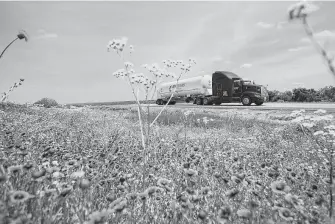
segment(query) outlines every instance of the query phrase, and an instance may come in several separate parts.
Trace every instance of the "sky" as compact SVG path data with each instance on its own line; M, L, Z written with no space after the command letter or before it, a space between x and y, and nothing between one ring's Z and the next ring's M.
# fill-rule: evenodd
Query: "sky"
M322 58L308 40L300 21L288 22L288 7L296 2L280 1L250 1L178 2L174 1L138 2L115 2L111 1L93 2L0 2L0 50L4 49L16 36L21 28L29 34L29 41L18 40L7 49L0 61L0 93L6 91L21 78L25 79L23 85L13 91L8 100L20 103L33 102L45 97L51 98L62 104L71 103L102 102L134 100L131 89L127 82L112 75L117 70L123 68L123 62L115 52L107 52L107 43L114 38L128 37L127 44L135 46L132 55L124 54L125 60L133 63L136 72L145 72L141 65L145 64L160 63L167 59L188 61L191 57L198 62L184 78L190 77L205 73L211 74L215 71L231 71L243 78L254 80L258 84L268 86L268 89L284 91L300 86L317 89L331 85L335 86L335 79L328 70ZM326 48L335 54L335 2L322 2L318 1L313 3L320 8L307 18L315 32L316 38L322 43L327 42Z

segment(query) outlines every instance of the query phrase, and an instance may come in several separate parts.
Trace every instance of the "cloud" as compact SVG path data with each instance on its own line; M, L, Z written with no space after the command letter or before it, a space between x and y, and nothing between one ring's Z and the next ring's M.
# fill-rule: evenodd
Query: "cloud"
M292 83L293 86L297 88L304 88L305 86L305 84L301 82L296 82Z
M278 29L282 29L284 24L288 24L288 22L286 21L281 21L283 22L278 22L276 25L277 30Z
M216 62L221 61L224 59L220 56L217 56L212 58L210 59Z
M55 33L49 33L43 29L39 29L41 30L38 30L38 34L36 38L37 39L51 39L58 38L58 35Z
M259 27L267 29L270 28L274 27L274 24L271 24L263 22L258 22L257 24Z
M314 34L315 39L318 41L323 41L328 40L330 39L335 40L335 31L324 30L320 32ZM301 39L301 42L308 43L310 43L310 39L307 37L305 37Z
M252 64L247 63L242 65L241 64L240 68L248 68L252 67Z
M289 48L288 51L291 52L295 52L303 50L309 48L305 46L303 47Z

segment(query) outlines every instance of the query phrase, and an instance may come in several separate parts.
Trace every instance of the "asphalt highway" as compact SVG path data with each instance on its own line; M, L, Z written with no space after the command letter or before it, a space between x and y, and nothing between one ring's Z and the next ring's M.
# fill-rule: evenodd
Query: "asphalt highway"
M331 112L335 113L335 103L273 103L269 102L264 104L260 106L257 106L253 104L249 106L243 106L242 104L236 103L225 103L218 106L212 105L196 105L192 103L178 103L178 102L174 105L168 105L168 107L179 108L193 108L216 109L236 109L263 110L297 110L304 109L307 111L314 111L319 109L323 109L327 111L327 112ZM152 103L151 107L163 107Z

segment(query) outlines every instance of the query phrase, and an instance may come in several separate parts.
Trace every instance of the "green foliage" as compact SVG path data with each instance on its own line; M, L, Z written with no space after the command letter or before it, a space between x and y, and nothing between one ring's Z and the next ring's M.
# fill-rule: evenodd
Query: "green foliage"
M331 102L335 102L335 87L329 86L317 90L313 89L301 88L296 88L291 91L290 90L283 92L282 92L275 90L270 90L268 91L269 95L269 101L272 102L276 102L280 100L287 102L319 102L324 101Z
M34 104L43 105L45 108L49 108L58 106L58 104L54 99L46 98L42 98L42 99L34 103Z

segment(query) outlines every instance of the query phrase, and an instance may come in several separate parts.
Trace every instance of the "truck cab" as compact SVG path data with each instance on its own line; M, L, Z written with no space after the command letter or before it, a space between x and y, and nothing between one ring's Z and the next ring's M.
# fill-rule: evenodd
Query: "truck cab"
M256 84L250 80L244 80L235 74L230 72L222 72L218 71L213 74L213 93L215 105L216 104L235 102L242 102L243 105L248 106L254 103L257 105L262 105L266 101L267 97L267 92L265 87Z

